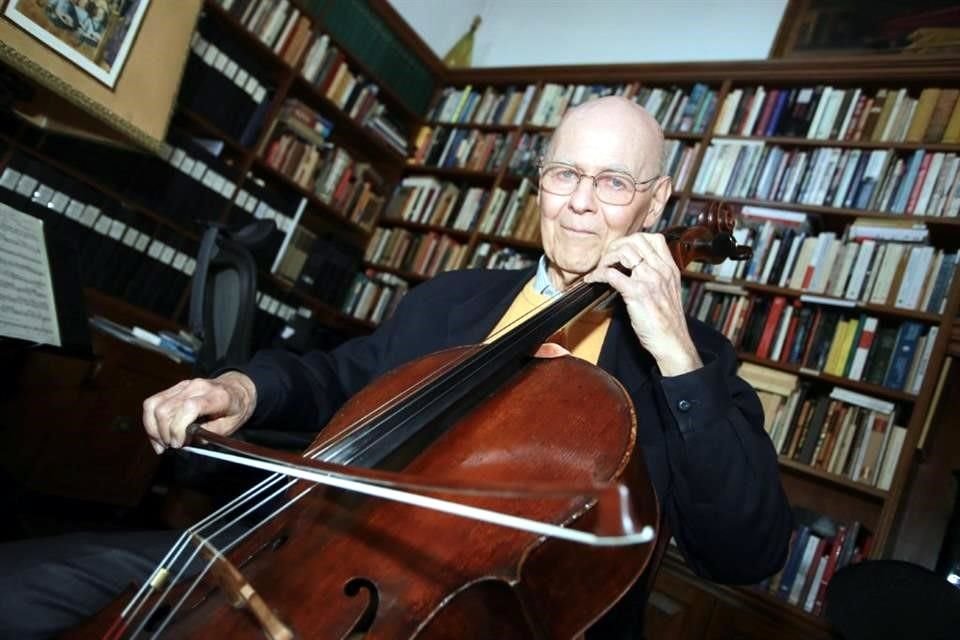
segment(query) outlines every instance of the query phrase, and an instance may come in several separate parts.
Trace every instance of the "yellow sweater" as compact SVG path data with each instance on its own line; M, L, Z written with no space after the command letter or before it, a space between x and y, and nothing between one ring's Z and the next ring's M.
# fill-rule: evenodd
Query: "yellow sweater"
M562 330L560 344L574 355L593 364L597 364L603 342L610 323L610 310L592 310L583 314ZM486 342L490 342L498 333L521 319L532 311L551 302L550 297L535 291L534 280L530 279L488 336Z

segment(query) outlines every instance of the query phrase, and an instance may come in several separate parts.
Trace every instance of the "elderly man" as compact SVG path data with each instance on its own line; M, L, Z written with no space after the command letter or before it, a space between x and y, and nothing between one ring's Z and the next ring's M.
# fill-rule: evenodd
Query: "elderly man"
M568 330L565 346L574 355L599 365L620 380L632 399L639 421L638 440L669 527L689 565L706 578L729 583L755 583L779 569L785 557L791 529L791 514L780 485L776 455L764 431L762 410L753 389L737 377L734 348L717 332L683 314L680 292L680 275L661 236L642 232L657 222L672 191L669 178L661 175L662 134L655 120L639 106L623 98L611 97L592 101L568 111L554 135L540 169L539 201L544 255L535 271L467 271L442 274L411 291L391 318L369 336L352 340L329 353L311 353L299 358L284 352L259 352L248 365L210 380L187 380L144 401L143 422L156 451L182 446L187 426L203 417L209 430L229 435L245 424L278 425L317 429L349 398L377 376L415 358L446 347L480 342L503 326L580 279L606 282L620 293L619 301L604 311L587 314ZM638 638L642 633L643 595L635 589L586 634L588 638Z

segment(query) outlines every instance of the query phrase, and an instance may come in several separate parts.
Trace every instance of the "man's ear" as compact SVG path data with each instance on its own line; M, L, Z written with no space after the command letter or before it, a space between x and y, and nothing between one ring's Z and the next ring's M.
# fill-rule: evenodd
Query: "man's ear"
M649 208L642 225L643 229L649 229L655 226L662 216L670 197L672 193L672 180L669 176L665 176L658 180L654 187Z

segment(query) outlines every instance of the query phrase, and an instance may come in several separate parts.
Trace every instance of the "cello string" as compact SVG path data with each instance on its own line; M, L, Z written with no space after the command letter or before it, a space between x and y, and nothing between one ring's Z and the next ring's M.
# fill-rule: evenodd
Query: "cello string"
M452 361L445 363L425 377L416 381L367 413L357 419L348 428L326 443L332 445L346 441L359 431L367 427L373 422L382 418L399 405L406 402L411 396L422 391L438 380L443 379L459 366L478 354L465 352ZM510 322L489 337L481 350L493 344L514 329L518 327L544 309L573 291L569 290L554 295Z
M554 295L526 312L503 327L489 337L487 342L476 352L464 353L415 382L366 414L357 419L353 424L327 443L331 445L341 444L341 448L351 445L349 439L362 430L377 427L376 421L389 418L398 406L405 405L412 396L419 393L429 395L431 385L453 374L458 367L471 365L474 359L495 357L496 349L503 346L500 340L556 302L563 303L584 290L584 283L579 282L568 290ZM516 338L521 339L525 336L521 334ZM374 441L370 446L374 446L378 441Z
M495 342L486 345L474 353L466 354L454 362L455 367L445 368L446 373L455 379L468 381L491 361L496 359L502 351L508 350L547 323L551 321L553 317L548 310L539 318L533 318L526 330L514 335L507 333ZM408 419L412 419L416 416L422 414L424 409L445 397L451 390L435 392L431 385L441 378L432 375L411 386L409 393L399 394L379 408L375 417L379 418L398 405L397 399L409 400L416 392L423 396L417 400L418 408ZM588 288L579 285L565 294L566 298L563 303L567 305L576 305L584 295L591 294ZM351 429L351 434L362 428L373 430L382 427L382 423L376 424L361 422ZM383 433L361 450L360 454L375 446L394 430ZM564 312L564 306L558 303L552 313L558 314ZM517 326L518 330L524 328L524 323ZM341 446L349 446L349 441ZM454 389L459 388L455 382Z
M158 598L151 609L143 615L143 619L131 637L138 635L146 624L169 596L199 552L199 548L195 546L189 557L181 563L178 571L174 577L167 581L162 594ZM210 541L218 535L226 531L260 508L295 484L298 480L290 480L288 483L222 526L211 534L202 536L197 535L197 539ZM270 513L254 526L241 533L224 546L224 551L228 551L244 540L261 527L270 521L291 504L302 497L315 487L311 486L303 490L299 494ZM186 598L203 578L209 568L208 566L195 580L189 591L182 600ZM175 613L177 609L172 609L171 615ZM274 474L281 477L283 474Z
M121 614L121 618L132 620L136 617L150 595L148 588L160 573L175 565L188 548L188 543L191 535L203 536L206 530L214 526L229 513L242 507L252 499L250 494L254 495L268 489L270 484L275 484L283 478L280 474L272 474L233 500L183 532L171 549ZM209 536L213 537L225 528L229 528L245 515L241 515L225 525L221 529ZM182 569L172 581L168 575L165 585L168 588L173 585L182 573ZM290 482L287 486L283 487L265 500L271 499L294 483ZM181 569L189 565L191 558L181 563ZM260 505L255 505L252 509L257 509ZM160 596L160 603L165 596Z

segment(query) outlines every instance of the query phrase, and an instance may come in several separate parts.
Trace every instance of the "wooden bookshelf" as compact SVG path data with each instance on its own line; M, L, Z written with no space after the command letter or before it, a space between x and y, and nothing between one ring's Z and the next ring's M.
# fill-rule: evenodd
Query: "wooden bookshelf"
M416 52L434 72L437 87L431 110L447 87L506 88L532 86L534 102L548 83L613 85L639 82L641 88L677 88L687 91L700 82L716 94L717 106L698 131L666 130L665 138L699 146L693 157L688 185L679 185L670 202L673 221L681 221L693 203L720 199L736 205L753 205L818 215L825 227L840 228L859 218L896 221L904 216L876 211L694 193L691 186L702 167L708 146L716 140L738 140L806 149L828 148L960 153L960 144L818 140L789 136L714 135L718 112L727 94L741 86L808 87L818 83L849 87L910 87L914 94L924 87L958 87L956 58L918 56L899 59L852 58L704 63L637 64L449 70L438 67L425 47ZM510 171L510 160L525 134L548 134L555 127L529 123L529 116L516 124L478 124L446 122L412 111L398 93L377 78L377 74L330 33L351 68L379 85L379 96L396 120L406 126L410 143L421 126L457 128L504 135L509 144L498 172L415 166L365 126L347 114L300 75L304 58L290 65L214 0L206 0L205 13L266 68L273 94L267 100L264 122L256 139L245 143L222 123L180 105L173 123L188 132L222 140L236 176L237 195L214 216L221 222L235 221L239 191L259 177L269 186L309 200L304 226L318 232L332 228L360 248L367 245L371 233L268 164L259 155L286 99L298 98L334 124L331 140L357 158L370 161L384 177L383 195L389 194L404 176L425 175L456 183L464 191L470 187L515 190L523 179ZM918 461L914 453L929 413L938 371L949 353L960 353L959 341L951 340L960 300L960 280L955 273L943 314L857 302L855 309L894 320L916 320L941 329L918 395L807 370L740 352L738 358L805 377L828 386L843 387L895 402L908 416L907 437L889 492L780 457L785 487L796 505L812 504L838 519L857 517L869 525L875 537L870 557L886 557L895 543L895 522ZM810 630L810 637L827 637L825 622L759 591L697 583L720 602L737 606L797 629ZM0 168L14 149L24 151L185 238L197 240L199 233L170 217L137 204L86 174L82 167L69 165L24 143L24 124L16 132L0 136L10 146ZM468 256L483 242L534 256L541 250L538 242L478 231L490 205L489 199L469 232L381 217L379 224L420 233L442 233L468 245ZM353 336L373 330L373 323L356 319L319 300L316 295L261 271L261 280L309 307L320 321ZM928 224L933 243L956 250L960 245L960 218L913 216L909 220ZM800 298L804 291L735 279L727 283L742 287L750 296ZM423 276L365 261L359 266L395 275L415 285ZM397 24L394 12L384 0L373 0L370 5L391 25ZM665 563L667 573L693 580L683 563L675 558ZM326 34L323 10L310 17L312 31ZM718 281L713 276L687 271L683 277L690 281ZM188 292L184 290L178 306L166 320L172 323L184 306ZM91 290L88 295L109 307L115 300ZM402 32L401 40L410 41L412 35ZM306 3L295 1L293 5L303 10Z

